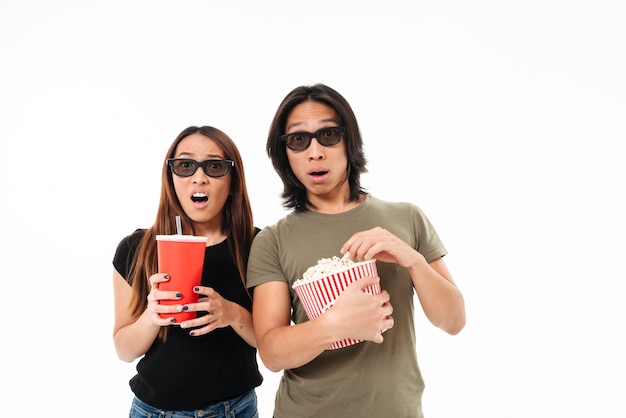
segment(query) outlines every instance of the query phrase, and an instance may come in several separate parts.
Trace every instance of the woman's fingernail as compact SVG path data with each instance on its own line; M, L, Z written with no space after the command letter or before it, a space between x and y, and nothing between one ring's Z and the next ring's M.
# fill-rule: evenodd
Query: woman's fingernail
M176 306L176 308L175 308L177 312L181 312L182 311L184 307L179 305L180 306Z
M194 331L190 331L189 334L190 336L194 336L195 334L195 332Z
M172 317L170 319L170 323L175 323L176 322L176 318Z
M163 278L166 280L169 280L170 278L171 277L167 274L165 274Z
M183 322L184 323L180 323L180 327L182 328L186 328L187 326L187 324Z
M199 290L199 287L196 286L196 288L195 286L193 290L196 292L200 291Z
M176 292L176 298L178 298L178 299L182 298L182 293L178 292L177 294Z

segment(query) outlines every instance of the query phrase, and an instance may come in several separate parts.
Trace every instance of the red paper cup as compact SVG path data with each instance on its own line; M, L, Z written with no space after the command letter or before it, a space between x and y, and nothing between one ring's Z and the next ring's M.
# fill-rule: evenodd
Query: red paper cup
M356 263L330 275L311 281L294 284L294 288L303 305L309 319L311 320L317 317L332 307L339 296L347 286L363 277L372 276L378 276L375 259L362 262ZM350 346L361 342L364 340L346 339L331 344L327 349L331 350ZM380 294L381 290L379 283L365 287L364 292L371 295Z
M200 285L201 281L206 248L208 238L188 235L156 235L157 245L158 271L170 275L169 281L159 283L159 290L170 290L182 293L182 298L177 300L161 300L159 304L172 305L183 305L197 302L199 295L193 291L194 287ZM163 318L175 317L177 323L196 318L196 311L190 312L185 311L177 313L164 313L158 314Z

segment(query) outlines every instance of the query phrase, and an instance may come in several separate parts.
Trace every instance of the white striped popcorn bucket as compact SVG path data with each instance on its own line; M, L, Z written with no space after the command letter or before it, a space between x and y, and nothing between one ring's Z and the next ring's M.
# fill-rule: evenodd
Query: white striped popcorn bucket
M315 280L294 285L295 290L303 305L309 319L314 319L332 307L338 297L347 286L363 277L372 276L378 276L376 265L376 260L367 260L369 261L359 262L347 267L332 274ZM364 340L347 339L339 341L333 343L326 349L330 350L347 347L361 342ZM381 290L379 283L365 287L364 292L371 295L379 294Z

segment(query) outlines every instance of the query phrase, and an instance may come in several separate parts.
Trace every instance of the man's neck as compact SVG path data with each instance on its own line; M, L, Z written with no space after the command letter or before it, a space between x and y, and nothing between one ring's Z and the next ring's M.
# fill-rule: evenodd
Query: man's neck
M362 203L364 199L364 195L360 195L356 201L349 201L347 196L340 199L309 199L316 207L311 209L312 211L325 214L337 214L346 212L355 208Z

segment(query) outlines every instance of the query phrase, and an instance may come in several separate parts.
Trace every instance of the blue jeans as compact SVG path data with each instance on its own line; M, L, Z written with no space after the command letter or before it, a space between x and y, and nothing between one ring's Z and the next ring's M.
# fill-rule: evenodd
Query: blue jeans
M232 418L258 418L256 390L252 390L247 393L232 399L212 405L204 409L199 410L179 411L168 411L155 408L143 402L136 397L133 400L129 418Z

